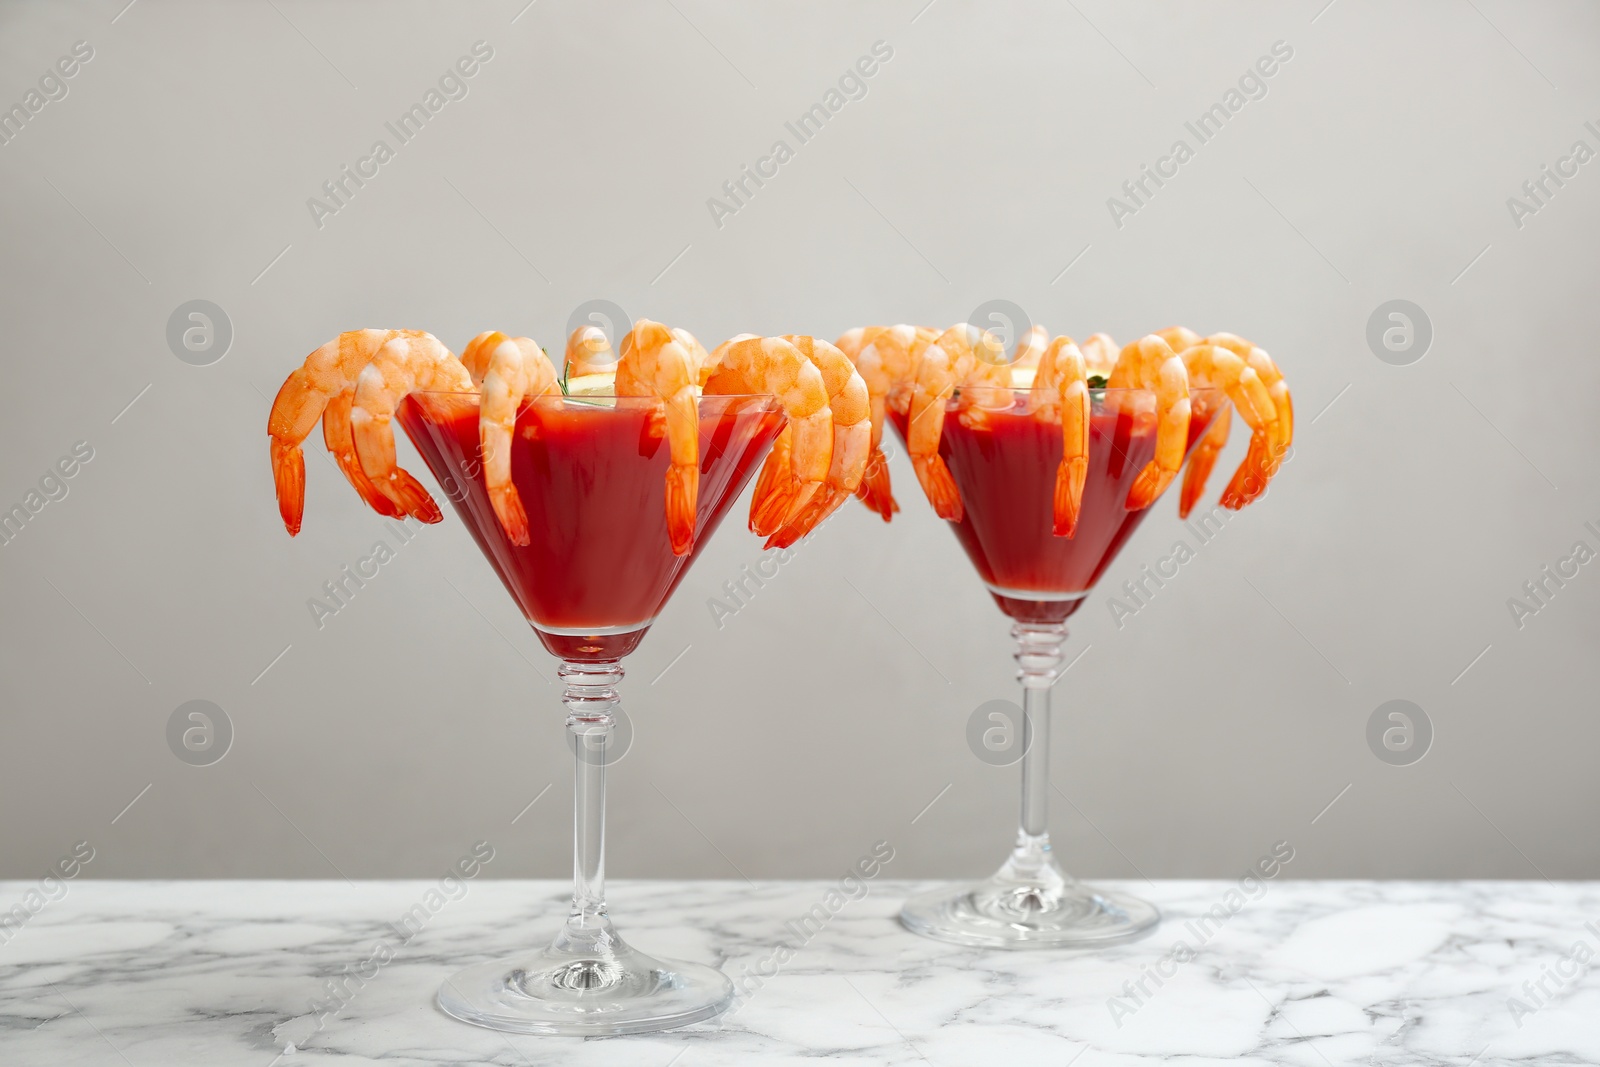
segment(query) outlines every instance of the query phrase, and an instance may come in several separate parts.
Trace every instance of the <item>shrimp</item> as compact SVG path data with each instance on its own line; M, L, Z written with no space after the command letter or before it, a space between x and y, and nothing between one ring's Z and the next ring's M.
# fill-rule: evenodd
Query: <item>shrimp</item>
M1108 377L1115 366L1120 351L1110 335L1103 333L1096 333L1087 338L1081 348L1089 373Z
M955 482L938 450L948 402L957 388L961 388L964 414L974 409L1009 406L1010 366L1003 361L1004 350L994 335L965 322L949 328L924 350L916 370L910 401L907 445L918 480L939 517L959 522L965 514Z
M868 508L888 522L900 508L893 497L887 460L881 448L884 421L890 392L904 376L904 367L909 363L908 346L912 337L912 328L908 326L890 327L858 327L841 336L835 345L855 366L867 389L870 430L869 454L861 483L856 487L856 494Z
M709 356L701 365L699 376L699 383L703 391L708 380L720 364L724 356L731 346L739 342L757 338L757 334L741 333L723 342L710 352Z
M833 438L831 461L826 483L773 534L775 547L788 547L830 514L863 483L871 446L870 405L867 387L861 375L842 351L828 342L808 336L787 335L782 338L793 345L821 372L832 418ZM768 463L788 478L793 478L792 468L769 456ZM790 485L785 492L792 492L796 487Z
M646 319L639 319L621 344L622 354L617 364L616 389L619 396L657 397L664 402L664 430L669 446L670 461L666 476L666 517L673 555L682 556L689 553L694 546L699 470L699 412L696 388L698 372L691 354L665 325Z
M1239 367L1224 359L1221 371L1215 371L1216 356L1206 355L1208 372L1237 375L1256 419L1230 393L1230 397L1253 432L1246 457L1222 494L1221 504L1234 511L1259 497L1280 465L1282 456L1292 442L1293 422L1292 400L1284 377L1266 352L1234 334L1220 333L1207 338L1199 347L1220 349L1239 360ZM1180 515L1186 516L1201 495L1217 454L1227 439L1229 421L1226 409L1209 430L1187 472L1180 502Z
M486 489L501 527L514 545L530 544L526 513L511 477L511 444L518 412L524 398L560 394L556 372L547 355L533 340L525 337L510 338L498 331L488 331L475 336L463 350L461 361L481 388L479 434Z
M419 391L471 392L474 384L466 367L436 337L421 331L403 331L384 344L358 376L350 417L353 439L361 467L382 494L414 518L429 524L441 521L441 511L421 483L397 464L392 422L396 409L408 394Z
M1053 340L1042 354L1030 393L1030 404L1038 414L1050 421L1060 421L1063 434L1063 457L1058 468L1053 499L1053 533L1057 536L1074 537L1079 516L1083 491L1087 479L1092 403L1087 384L1087 368L1083 354L1071 338L1064 335Z
M1108 381L1111 387L1155 390L1156 397L1157 433L1155 455L1135 479L1124 504L1129 511L1136 511L1148 507L1174 479L1185 457L1191 410L1187 371L1184 363L1161 337L1152 334L1128 345L1122 351Z
M695 336L685 329L675 327L671 329L672 336L688 351L695 374L696 386L703 384L704 376L709 373L705 368L712 357Z
M604 332L596 325L585 325L575 328L569 336L565 353L565 372L568 378L594 373L604 373L614 369L616 361L611 345Z
M779 337L747 337L719 346L720 359L705 386L706 395L771 394L778 399L787 417L786 440L779 438L788 462L789 478L761 478L756 488L750 514L750 529L756 533L771 532L765 547L778 547L780 538L792 538L791 543L811 530L787 525L827 485L832 466L834 442L833 416L822 371L794 345Z
M1182 520L1187 517L1202 494L1207 480L1221 451L1228 439L1231 423L1231 407L1224 405L1217 413L1205 432L1196 443L1188 459L1181 488L1179 507L1179 516Z
M303 513L305 476L302 442L322 418L325 442L348 481L369 504L388 518L401 513L367 478L355 456L349 425L349 410L357 377L384 344L401 335L401 331L369 329L345 332L312 352L286 379L275 397L269 417L270 452L280 515L291 537L300 531Z
M1038 366L1051 339L1047 330L1042 324L1033 324L1027 333L1020 338L1014 348L1010 364L1012 368L1033 368Z
M1200 335L1185 327L1179 326L1173 326L1155 332L1155 336L1159 337L1167 343L1175 353L1181 354L1188 349L1202 343L1203 339Z

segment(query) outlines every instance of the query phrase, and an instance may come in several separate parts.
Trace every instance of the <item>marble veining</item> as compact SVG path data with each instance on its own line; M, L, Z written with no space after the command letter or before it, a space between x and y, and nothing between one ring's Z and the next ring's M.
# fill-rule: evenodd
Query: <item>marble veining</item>
M1600 884L1534 882L1277 882L1220 922L1230 881L1116 883L1159 903L1166 920L1146 941L1094 954L1012 953L955 948L911 936L894 921L900 901L923 883L877 881L817 929L796 924L832 887L825 882L617 882L609 890L623 935L649 952L721 965L742 989L736 1010L714 1023L666 1034L590 1040L502 1035L455 1022L433 1006L434 989L454 968L544 941L565 909L568 887L554 882L478 880L410 927L398 926L435 882L74 882L0 945L0 1065L241 1065L253 1067L456 1064L683 1067L767 1063L1202 1067L1206 1064L1365 1065L1600 1064L1600 982L1589 970L1600 945ZM30 883L0 883L0 903L22 899ZM775 969L772 952L784 940L800 950ZM396 947L387 964L370 963L380 941Z

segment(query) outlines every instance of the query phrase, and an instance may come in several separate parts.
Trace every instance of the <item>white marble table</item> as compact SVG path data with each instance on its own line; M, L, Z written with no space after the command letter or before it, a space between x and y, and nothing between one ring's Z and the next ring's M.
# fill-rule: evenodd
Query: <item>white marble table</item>
M876 881L863 898L845 903L776 975L757 984L749 978L783 939L800 940L787 924L825 899L829 882L619 882L610 891L624 935L648 951L719 964L750 992L723 1021L668 1034L592 1040L506 1036L458 1023L432 1006L435 987L455 967L545 939L564 910L566 887L555 882L479 881L439 907L385 967L368 966L376 942L399 940L391 924L427 898L430 882L73 882L0 946L0 1065L37 1065L308 1065L535 1064L703 1067L759 1063L997 1065L1282 1064L1286 1065L1600 1063L1600 979L1589 973L1590 955L1600 949L1600 884L1276 882L1221 923L1189 925L1226 899L1230 882L1124 883L1161 904L1167 919L1152 939L1094 955L985 952L944 946L906 934L892 918L912 883ZM32 883L0 883L0 909L23 900ZM346 1000L329 1000L325 982L348 972Z

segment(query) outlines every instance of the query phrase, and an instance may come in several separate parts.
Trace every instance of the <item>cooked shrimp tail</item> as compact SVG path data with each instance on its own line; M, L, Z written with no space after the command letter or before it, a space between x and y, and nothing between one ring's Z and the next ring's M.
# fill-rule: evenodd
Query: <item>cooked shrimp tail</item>
M285 380L274 400L269 416L270 455L280 515L291 537L299 532L303 515L305 476L302 444L332 403L338 406L332 426L324 422L324 440L351 484L371 504L374 491L369 481L349 464L352 445L344 412L348 410L350 394L358 376L383 344L397 335L397 331L368 329L346 332L314 350Z
M1292 406L1286 382L1267 353L1234 334L1216 334L1182 354L1194 381L1223 390L1252 432L1245 459L1235 472L1221 497L1221 505L1234 511L1259 497L1275 474L1292 438ZM1203 486L1203 477L1194 492L1197 499Z
M893 496L890 475L887 460L880 447L875 449L868 459L861 483L856 490L856 494L870 510L880 515L885 522L891 521L892 516L901 509Z
M780 535L797 539L810 531L810 526L787 526L837 472L834 466L835 433L826 384L818 366L791 343L779 337L751 337L726 343L713 354L717 364L705 383L707 395L768 394L777 398L787 417L787 465L777 460L765 468L752 502L751 529L758 533L769 532L769 548ZM775 514L783 516L778 526L771 526Z
M347 480L367 504L384 517L396 518L403 514L395 504L381 494L362 469L356 451L350 423L350 412L354 397L354 387L343 391L329 403L323 414L324 443Z
M699 417L697 393L698 369L689 350L663 324L640 318L621 344L622 354L617 364L616 387L618 395L657 397L664 403L664 417L661 430L667 438L670 459L666 479L666 515L670 542L675 555L687 555L694 545L699 473Z
M804 506L795 511L770 540L769 547L788 547L811 531L853 494L862 484L871 449L870 404L866 384L854 365L843 352L829 342L808 336L789 335L784 338L796 347L821 372L828 399L834 436L828 476L825 483Z
M1126 509L1136 511L1150 506L1174 479L1185 457L1191 409L1187 372L1184 362L1161 337L1151 334L1124 348L1111 375L1110 387L1152 390L1156 393L1156 454L1135 479L1125 503Z
M1179 519L1186 519L1204 492L1205 485L1228 438L1231 420L1231 408L1223 407L1218 412L1209 427L1196 444L1188 459L1183 478L1179 506Z
M511 443L523 398L559 394L555 370L544 351L532 340L525 337L510 338L497 331L488 331L475 336L463 350L462 363L471 371L474 366L481 366L481 389L479 435L486 490L503 530L514 545L529 544L527 515L511 475Z
M413 392L433 390L471 392L473 383L467 369L448 348L430 334L404 330L385 343L358 376L351 416L353 436L362 468L380 492L414 518L426 523L438 523L443 515L425 488L397 463L392 421L399 404Z
M753 496L749 524L750 531L762 537L770 536L781 527L789 513L808 501L818 488L817 483L803 483L793 473L792 445L793 435L790 426L785 426L776 439L759 473Z
M905 398L915 372L911 349L918 339L915 328L908 325L859 327L848 331L834 343L855 365L867 388L871 432L870 451L863 479L855 492L865 505L888 522L901 508L893 496L890 472L882 447L884 421L890 408L904 412Z
M297 444L292 446L277 438L270 440L270 449L276 493L281 518L288 533L293 537L301 530L303 514L305 475L303 452Z
M923 350L915 368L908 418L907 448L920 484L933 507L942 518L958 522L964 518L964 509L953 477L939 452L947 406L957 388L962 389L962 418L977 419L985 407L1010 406L1010 368L997 337L965 322L949 328Z

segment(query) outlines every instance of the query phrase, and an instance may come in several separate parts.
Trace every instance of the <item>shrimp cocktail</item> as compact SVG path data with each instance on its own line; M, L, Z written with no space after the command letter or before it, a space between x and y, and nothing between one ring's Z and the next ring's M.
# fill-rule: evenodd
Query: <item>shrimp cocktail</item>
M459 358L429 333L367 329L346 333L314 351L287 379L273 404L268 429L280 514L291 536L301 527L304 487L303 441L321 420L325 444L357 494L381 515L439 522L443 514L424 485L398 465L392 424L398 420L544 646L558 658L576 760L574 898L568 918L548 948L467 968L446 981L437 996L443 1010L470 1023L516 1032L591 1036L659 1031L711 1018L730 1005L733 985L716 968L650 957L626 944L608 918L603 886L605 768L625 656L636 648L716 526L761 464L749 525L774 548L802 538L864 484L874 441L866 383L843 351L811 337L736 337L709 353L689 333L641 319L616 347L595 327L581 327L569 337L562 374L533 340L490 332L473 337Z
M1236 409L1252 431L1247 456L1221 497L1222 506L1236 510L1261 495L1291 442L1293 415L1287 384L1265 351L1229 333L1204 338L1178 327L1147 336L1119 350L1109 336L1096 333L1081 346L1034 326L1009 355L992 335L962 323L944 332L909 326L860 329L841 338L868 383L876 443L882 418L892 421L907 447L916 475L936 513L947 520L1001 611L1012 619L1024 699L1023 795L1018 843L997 875L976 885L935 890L908 901L900 918L910 930L941 940L988 947L1087 947L1137 939L1160 920L1155 907L1130 895L1085 886L1060 871L1052 856L1047 827L1049 694L1063 664L1064 625L1186 461L1179 512L1184 518L1201 496ZM887 479L866 489L893 503Z

